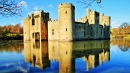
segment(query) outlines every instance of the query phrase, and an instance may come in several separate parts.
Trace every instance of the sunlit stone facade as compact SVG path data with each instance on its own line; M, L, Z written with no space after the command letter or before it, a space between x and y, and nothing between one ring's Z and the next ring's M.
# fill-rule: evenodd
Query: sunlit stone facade
M58 18L57 20L53 20L49 19L49 13L46 13L42 11L37 12L39 13L30 14L27 19L26 17L24 20L24 40L33 40L31 39L38 40L50 40L67 41L79 40L92 39L109 39L110 37L110 16L104 16L104 14L100 14L99 12L95 11L91 11L91 10L87 8L86 11L86 15L80 19L79 19L75 21L75 6L73 6L70 2L69 4L65 3L61 3L63 4L59 4L58 9Z

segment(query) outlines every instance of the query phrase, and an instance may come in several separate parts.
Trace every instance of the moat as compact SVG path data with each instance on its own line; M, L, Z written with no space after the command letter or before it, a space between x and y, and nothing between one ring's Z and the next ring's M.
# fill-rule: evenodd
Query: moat
M80 41L68 42L48 41L49 42L41 41L43 42L39 41L33 42L35 41L25 42L24 43L21 41L1 41L0 44L0 73L45 73L129 73L130 71L130 44L130 40L121 39L115 40L96 40Z

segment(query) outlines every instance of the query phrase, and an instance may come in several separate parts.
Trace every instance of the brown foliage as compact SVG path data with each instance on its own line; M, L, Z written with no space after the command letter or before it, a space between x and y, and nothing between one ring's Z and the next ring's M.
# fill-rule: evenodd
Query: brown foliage
M20 24L15 24L17 25L12 25L4 26L0 26L0 32L2 33L7 32L8 33L21 34L23 33L23 27L20 26Z
M123 37L127 34L130 34L130 27L128 23L125 22L123 23L117 28L113 28L112 31L112 36L115 37Z

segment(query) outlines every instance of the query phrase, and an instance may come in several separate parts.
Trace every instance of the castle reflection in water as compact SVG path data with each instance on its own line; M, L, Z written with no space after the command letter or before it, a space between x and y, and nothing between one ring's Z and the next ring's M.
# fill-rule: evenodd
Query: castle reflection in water
M108 40L98 40L94 41L90 40L91 41L82 41L66 42L52 41L44 42L39 41L33 42L35 41L29 41L24 43L24 57L26 62L30 62L33 66L35 66L44 70L46 68L51 66L51 61L55 61L59 63L59 73L71 73L76 70L76 64L75 62L77 58L82 58L83 61L86 62L86 71L89 71L90 68L95 68L101 64L103 64L103 62L111 60L110 59L110 41Z

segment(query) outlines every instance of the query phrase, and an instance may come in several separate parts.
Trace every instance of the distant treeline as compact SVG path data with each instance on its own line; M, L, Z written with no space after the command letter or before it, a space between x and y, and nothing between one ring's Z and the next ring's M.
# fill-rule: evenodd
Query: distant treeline
M118 28L113 28L111 29L111 33L112 37L117 38L121 38L128 37L126 38L130 37L130 24L126 22L122 23Z
M23 38L23 28L24 27L20 26L20 24L15 24L17 25L12 25L0 26L0 40L22 40Z

